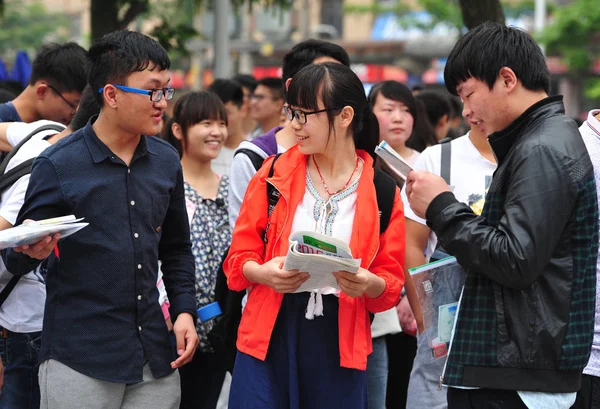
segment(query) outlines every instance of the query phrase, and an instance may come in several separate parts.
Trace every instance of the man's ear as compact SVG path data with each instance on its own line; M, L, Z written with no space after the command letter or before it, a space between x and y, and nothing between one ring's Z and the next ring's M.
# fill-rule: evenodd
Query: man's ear
M290 82L291 83L292 78L288 78L285 83L285 84L286 93L289 87Z
M47 93L51 91L47 84L44 82L38 81L35 83L36 91L36 95L38 100L43 100L45 97Z
M116 109L118 104L117 101L117 88L110 84L107 84L104 88L102 92L104 100L104 105Z
M506 90L507 92L511 92L518 84L518 79L516 75L512 69L508 67L502 67L499 72L499 80L504 84L502 85Z

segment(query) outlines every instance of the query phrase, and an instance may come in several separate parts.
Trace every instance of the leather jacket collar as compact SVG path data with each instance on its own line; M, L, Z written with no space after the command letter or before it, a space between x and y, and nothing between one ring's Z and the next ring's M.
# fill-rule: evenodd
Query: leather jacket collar
M488 140L495 156L499 166L514 144L517 138L524 135L522 129L526 128L534 121L540 118L559 113L564 113L563 96L557 95L543 99L531 106L505 129L489 135Z

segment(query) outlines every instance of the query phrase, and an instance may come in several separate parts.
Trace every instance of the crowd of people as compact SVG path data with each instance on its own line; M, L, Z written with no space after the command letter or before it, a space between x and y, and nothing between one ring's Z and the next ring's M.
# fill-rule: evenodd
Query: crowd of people
M86 221L88 227L62 240L58 232L37 242L2 250L0 270L0 355L2 359L0 409L158 408L253 408L574 409L600 408L600 297L595 294L600 272L598 204L600 177L600 110L593 110L580 128L565 115L561 96L550 96L548 68L540 48L526 31L486 22L462 36L449 55L444 74L447 91L413 89L392 79L373 85L369 91L350 68L350 55L338 44L312 39L295 45L282 60L282 77L255 79L248 74L216 79L205 91L176 92L170 85L170 57L156 41L140 33L122 30L105 35L86 50L74 43L44 45L34 60L29 84L22 91L0 83L0 148L3 152L0 212L0 229L71 214ZM404 288L411 268L453 255L466 272L447 354L432 360L431 341L420 331ZM336 286L298 293L312 271L284 270L290 235L305 230L344 241L360 264L357 272L334 271ZM414 169L404 178L376 156L375 147L383 140Z

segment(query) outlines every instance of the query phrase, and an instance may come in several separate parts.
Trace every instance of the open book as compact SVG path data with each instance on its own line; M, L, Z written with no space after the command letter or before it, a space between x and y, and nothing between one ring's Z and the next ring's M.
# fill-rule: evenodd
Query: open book
M383 141L375 148L375 153L396 173L403 179L406 180L408 173L413 169L387 142Z
M0 231L0 249L22 246L26 244L33 244L39 241L49 235L60 233L61 239L69 236L87 226L90 223L82 222L83 218L78 219L73 215L66 216L48 219L25 223L18 226Z
M465 271L458 263L454 257L450 257L418 267L409 270L410 275L406 281L406 293L417 322L419 333L427 337L428 344L432 349L432 360L447 355L447 348L451 338L461 293L466 277Z
M283 268L287 270L296 270L309 273L311 277L294 292L314 291L326 287L340 289L332 272L345 271L356 274L360 266L361 259L354 259L347 244L341 240L315 232L300 231L291 235L289 239L289 248Z

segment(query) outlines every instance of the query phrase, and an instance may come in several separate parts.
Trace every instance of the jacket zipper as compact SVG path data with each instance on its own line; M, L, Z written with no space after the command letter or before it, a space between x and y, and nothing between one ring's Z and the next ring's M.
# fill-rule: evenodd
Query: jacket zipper
M490 139L488 136L486 139L488 143L489 147L490 145L491 150L496 162L496 165L498 165L498 159L495 152L493 147L490 141Z
M285 200L286 204L286 217L285 217L283 226L285 226L287 222L289 213L289 203L287 199L283 194L279 188L269 180L266 180L267 184L268 183L276 189L279 193L281 197ZM277 243L279 242L284 229L282 228L274 243L273 244L271 251L271 258L274 258L274 251ZM271 222L270 217L268 223L270 223Z

